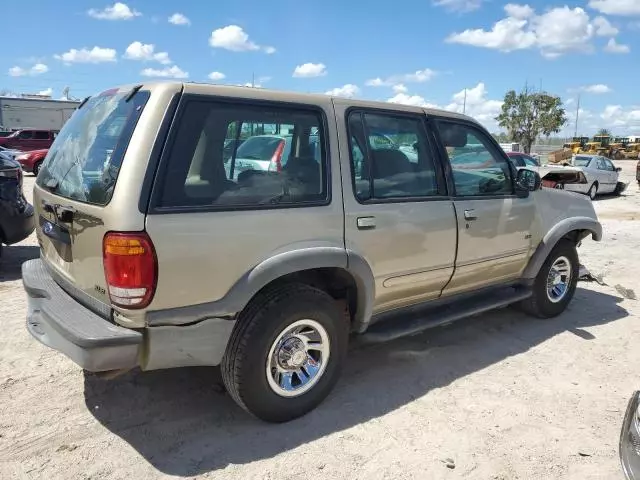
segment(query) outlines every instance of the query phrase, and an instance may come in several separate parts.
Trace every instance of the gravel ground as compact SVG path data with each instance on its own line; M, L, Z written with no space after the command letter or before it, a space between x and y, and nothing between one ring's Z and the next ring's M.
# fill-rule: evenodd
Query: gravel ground
M220 390L216 369L198 368L143 373L133 372L109 381L87 376L67 358L35 342L24 328L26 303L20 280L20 263L39 254L33 236L18 246L6 248L0 266L0 479L27 478L66 479L83 478L146 479L172 477L242 479L345 478L354 479L565 479L613 479L622 477L617 454L619 431L628 398L639 382L640 349L628 348L640 339L640 307L634 296L640 293L640 192L633 176L636 162L619 162L630 187L621 198L602 198L595 203L606 233L600 245L587 239L580 249L582 262L606 284L582 282L567 313L552 321L536 321L507 308L389 344L351 351L347 368L336 390L320 408L303 418L284 425L263 424L247 416ZM26 190L29 194L34 178L26 177Z

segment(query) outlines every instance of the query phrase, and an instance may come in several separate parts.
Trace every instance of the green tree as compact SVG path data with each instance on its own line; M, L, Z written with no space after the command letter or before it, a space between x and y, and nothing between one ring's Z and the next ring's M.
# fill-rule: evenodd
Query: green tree
M496 118L498 125L506 130L511 141L521 143L526 153L530 153L531 147L538 138L543 135L548 137L553 133L558 133L567 122L567 118L560 98L543 92L535 92L525 88L520 94L511 89L505 96L501 113Z
M603 136L608 135L606 136L611 136L611 132L609 129L605 128L602 128L598 130L597 135L599 136Z

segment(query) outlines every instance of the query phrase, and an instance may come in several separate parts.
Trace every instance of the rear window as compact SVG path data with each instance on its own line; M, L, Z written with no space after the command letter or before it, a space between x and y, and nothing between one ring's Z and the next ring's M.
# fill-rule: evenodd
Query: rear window
M272 158L278 147L284 140L279 137L253 137L246 140L243 144L238 147L236 157L240 158L256 160L269 160Z
M593 157L581 156L576 156L574 159L574 163L573 161L574 166L583 167L584 167L588 166L591 161Z
M139 91L128 101L129 92L109 91L89 99L66 123L49 150L46 160L39 174L36 182L40 187L45 188L60 196L87 203L105 205L110 201L127 146L139 117L150 95L149 91Z

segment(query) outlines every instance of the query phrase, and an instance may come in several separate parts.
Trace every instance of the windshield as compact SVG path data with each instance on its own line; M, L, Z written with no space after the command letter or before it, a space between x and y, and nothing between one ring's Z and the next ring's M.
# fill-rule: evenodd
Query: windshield
M588 166L591 161L593 157L580 156L576 156L574 159L574 166L583 167L584 167Z
M276 137L263 136L259 137L252 137L248 139L238 147L236 158L256 160L270 160L273 156L278 146L284 140L280 137Z
M127 101L128 92L109 91L88 100L85 105L74 113L64 126L49 150L46 160L37 178L37 185L47 189L58 195L87 203L106 205L111 198L125 151L140 114L150 95L148 91L140 91Z

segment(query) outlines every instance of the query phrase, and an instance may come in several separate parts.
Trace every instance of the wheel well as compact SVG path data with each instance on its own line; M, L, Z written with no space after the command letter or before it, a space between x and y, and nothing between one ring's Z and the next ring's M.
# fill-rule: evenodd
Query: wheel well
M345 269L336 267L326 267L299 271L279 277L261 289L258 294L262 293L266 289L270 289L276 286L283 285L289 283L301 283L309 285L324 291L336 300L341 302L345 302L345 306L348 310L349 320L353 322L355 313L358 307L357 285L355 280L351 274Z
M576 245L593 232L586 230L573 230L564 235L562 239L568 240Z

